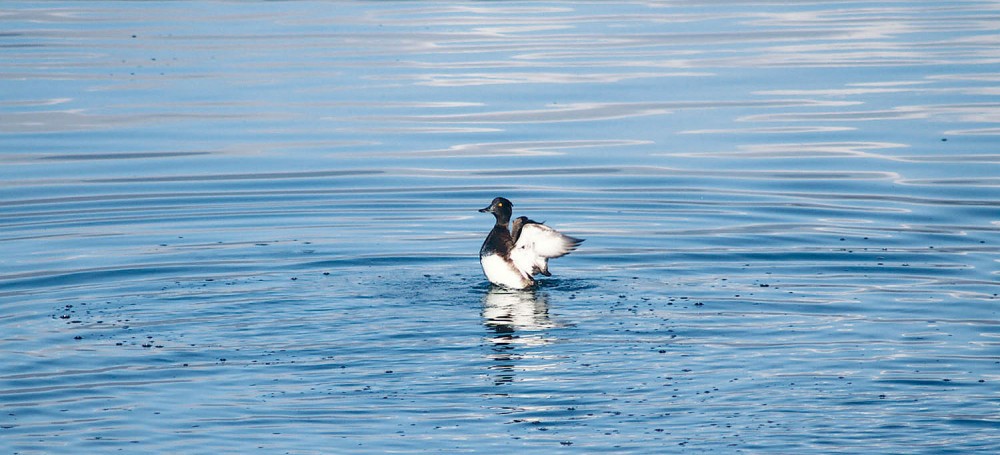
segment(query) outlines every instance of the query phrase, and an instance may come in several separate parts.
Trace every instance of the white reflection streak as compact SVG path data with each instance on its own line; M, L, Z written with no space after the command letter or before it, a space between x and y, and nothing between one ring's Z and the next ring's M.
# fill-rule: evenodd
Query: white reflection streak
M799 127L790 126L786 127L772 127L752 128L738 129L740 128L722 129L687 130L678 132L678 134L790 134L819 133L853 131L857 129L853 127L813 126L805 126Z
M563 155L565 150L585 148L632 146L653 143L649 141L627 140L595 140L593 141L538 141L504 142L461 144L452 146L447 149L420 151L402 154L400 156L453 157L488 156L542 156Z
M463 123L548 123L614 119L632 117L668 114L670 110L654 104L642 103L576 103L567 105L545 109L488 112L482 113L459 114L405 117L398 120L425 122Z
M791 122L823 120L828 121L861 121L884 120L905 120L934 118L947 121L990 123L1000 123L1000 103L970 103L966 104L940 105L923 105L900 106L889 109L864 111L827 112L762 114L739 117L737 121L750 122L754 121L763 122Z
M67 103L74 100L71 98L50 98L52 99L28 100L20 100L4 101L0 100L0 106L9 107L27 107L46 106L50 106Z
M783 113L750 115L737 118L739 122L791 122L814 121L820 120L825 121L861 121L884 120L902 120L928 118L929 113L912 107L898 107L890 109L863 111L831 112L796 113Z
M416 75L409 78L417 80L416 84L421 85L443 87L453 87L500 84L541 83L557 83L561 84L574 83L613 83L631 79L666 77L680 77L703 76L705 73L609 73L587 74L533 72L533 73L520 72L504 73L473 73L451 74L430 74Z
M872 153L871 150L881 150L897 148L909 148L906 144L886 142L820 142L818 143L791 143L757 144L739 146L737 151L721 152L689 153L674 154L670 156L705 157L725 158L732 157L774 158L842 157L869 158L897 161L903 161L896 157Z
M954 130L948 130L943 133L947 135L964 136L1000 136L1000 127L995 127L991 128L964 129Z
M788 100L770 100L741 102L716 101L646 102L624 103L591 103L551 104L549 108L455 114L431 115L419 115L404 117L384 117L379 120L436 123L546 123L605 120L634 117L670 114L676 110L697 109L710 109L724 107L766 107L770 108L791 107L847 106L860 103L847 101L825 101L806 99L792 99Z

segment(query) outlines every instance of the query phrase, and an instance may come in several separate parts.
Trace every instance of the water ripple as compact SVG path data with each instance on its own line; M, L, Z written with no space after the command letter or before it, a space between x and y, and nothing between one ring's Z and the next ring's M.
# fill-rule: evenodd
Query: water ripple
M396 2L66 3L7 2L0 18L0 137L0 352L7 366L0 374L0 450L15 453L191 452L550 452L563 448L595 452L708 451L985 453L997 446L1000 250L996 137L1000 118L996 3L972 0L930 5L893 2L777 4L754 2L400 3ZM475 211L499 194L514 200L515 212L588 240L578 251L550 263L553 274L531 291L511 293L489 287L475 256L494 220Z

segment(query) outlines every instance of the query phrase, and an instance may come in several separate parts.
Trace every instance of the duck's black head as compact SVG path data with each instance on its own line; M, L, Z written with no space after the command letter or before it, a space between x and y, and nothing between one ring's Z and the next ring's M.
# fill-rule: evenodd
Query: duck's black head
M496 218L497 224L505 225L509 222L512 215L512 204L508 199L501 197L496 197L488 207L479 210L479 212L486 213L492 213Z

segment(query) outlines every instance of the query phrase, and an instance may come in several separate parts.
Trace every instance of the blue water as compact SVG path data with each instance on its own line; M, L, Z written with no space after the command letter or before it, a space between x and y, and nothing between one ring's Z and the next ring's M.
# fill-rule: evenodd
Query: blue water
M0 453L186 453L587 452L900 453L995 453L1000 447L1000 4L993 2L727 2L11 2L0 5L0 440ZM492 289L479 270L477 251L493 220L475 211L500 194L514 201L515 211L587 240L578 251L550 263L554 276L527 293Z

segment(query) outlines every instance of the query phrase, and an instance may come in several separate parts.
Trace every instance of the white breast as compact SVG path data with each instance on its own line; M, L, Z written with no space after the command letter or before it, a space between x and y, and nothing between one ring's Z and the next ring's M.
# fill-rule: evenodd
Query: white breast
M528 276L519 271L513 264L496 254L481 256L481 264L484 272L490 282L513 289L522 289L532 284L533 280Z

